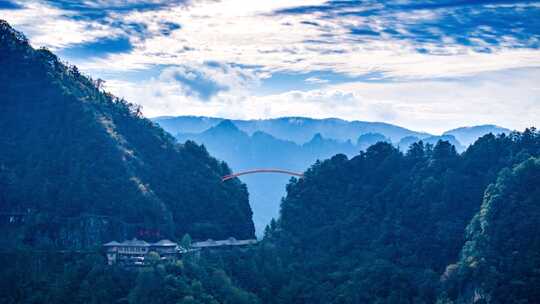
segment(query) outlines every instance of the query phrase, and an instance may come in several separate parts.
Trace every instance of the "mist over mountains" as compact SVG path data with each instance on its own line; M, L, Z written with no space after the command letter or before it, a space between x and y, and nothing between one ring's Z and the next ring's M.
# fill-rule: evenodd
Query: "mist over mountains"
M438 139L452 141L458 151L463 150L481 136L490 133L496 134L509 133L510 129L494 125L482 125L458 128L446 131L440 135L432 134L425 132L412 130L395 125L381 122L351 121L335 118L318 119L305 117L286 117L266 119L240 120L201 116L160 116L152 119L168 132L174 135L180 134L179 138L203 132L225 120L229 120L239 129L250 135L258 131L266 133L279 139L292 141L298 144L303 144L313 139L316 134L320 134L322 137L339 141L357 143L361 135L371 134L382 135L386 140L399 146L403 149L408 148L401 145L420 140L435 143Z
M254 168L284 168L295 171L302 172L317 160L327 159L339 153L352 157L377 142L391 143L403 151L407 151L410 145L421 140L426 144L435 145L439 140L448 141L461 153L468 145L481 136L490 133L497 134L510 132L510 130L492 125L486 125L461 128L448 131L439 136L411 130L390 124L374 122L348 121L334 118L328 119L316 119L300 117L289 117L259 120L232 120L210 117L181 116L177 117L159 117L152 119L164 129L175 136L179 142L191 140L204 145L211 154L231 165L234 171L239 171ZM244 176L240 179L248 185L256 230L259 236L272 218L277 218L279 214L279 202L285 194L285 186L289 180L288 176L264 174L252 176Z
M314 135L318 133L325 137L343 141L351 140L356 141L361 134L370 133L379 133L384 135L394 142L398 141L402 138L408 136L414 136L422 138L430 135L427 133L414 131L390 124L377 122L350 121L334 118L318 119L303 117L281 117L283 118L252 120L231 120L239 129L249 134L260 131L270 134L278 138L295 142L301 144L311 140ZM164 129L173 134L180 133L199 133L211 127L216 125L224 119L220 118L196 116L183 116L175 117L166 116L153 118L153 120L159 123Z

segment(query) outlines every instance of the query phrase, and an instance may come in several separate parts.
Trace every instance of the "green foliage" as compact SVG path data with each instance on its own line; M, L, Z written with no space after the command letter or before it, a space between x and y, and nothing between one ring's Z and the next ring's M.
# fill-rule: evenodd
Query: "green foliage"
M508 168L525 160L528 167L532 161L526 159L532 156L540 157L540 134L534 128L504 136L485 135L461 155L457 154L453 146L443 140L434 146L415 143L405 155L387 143L378 143L350 160L342 154L327 160L315 163L302 179L294 180L287 186L287 196L282 202L280 218L267 227L264 240L253 254L239 253L213 258L215 264L221 267L244 288L257 294L264 303L436 303L451 303L461 291L459 280L447 279L442 286L440 278L452 278L459 267L452 264L459 260L465 241L465 231L475 214L484 212L485 207L481 207L484 196L503 197L493 191L499 186L487 186L497 181L498 172L507 176ZM479 265L486 265L474 280L499 288L493 292L484 287L494 298L499 292L509 295L496 303L503 303L511 297L525 296L531 303L538 301L535 291L525 291L526 286L537 286L534 274L539 266L537 241L539 222L536 209L539 205L537 173L522 173L524 177L513 181L514 191L508 196L523 202L503 212L492 212L500 217L497 225L489 224L495 231L489 234L501 251L489 251L495 260L489 264L486 256L473 261ZM506 273L503 279L494 274L492 265L504 265ZM512 248L521 247L516 254ZM505 206L507 199L498 203ZM479 231L490 231L484 227Z
M56 253L21 251L8 254L0 254L0 260L5 263L0 275L0 303L72 303L123 303L127 304L178 303L195 303L200 304L235 303L259 303L257 297L235 286L229 277L222 271L210 267L200 266L190 260L167 263L156 262L153 266L145 268L127 269L105 265L103 257L95 255L60 255Z
M227 165L211 157L203 147L191 142L180 145L169 135L150 121L140 116L140 107L101 91L99 82L82 75L76 67L65 66L56 56L46 49L34 50L25 39L20 39L7 23L1 22L0 28L0 152L0 214L24 213L24 225L0 228L17 236L2 241L9 242L13 239L19 239L26 244L72 248L88 248L113 239L120 240L136 236L148 239L169 238L178 239L186 233L198 239L235 237L240 239L254 237L254 231L246 187L239 183L222 183L220 177L230 172ZM1 223L6 223L6 218L0 218Z
M191 236L189 234L185 234L182 238L180 244L181 247L187 250L191 248L192 240Z
M467 241L463 249L460 261L456 270L449 274L446 284L451 296L461 301L470 299L472 291L479 293L483 299L492 303L535 303L540 302L540 166L540 158L531 158L511 168L501 171L496 182L489 187L480 210L467 228Z

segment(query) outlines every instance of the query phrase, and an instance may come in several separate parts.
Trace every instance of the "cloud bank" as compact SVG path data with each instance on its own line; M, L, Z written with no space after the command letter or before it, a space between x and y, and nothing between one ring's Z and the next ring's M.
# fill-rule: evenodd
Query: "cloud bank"
M464 124L495 123L518 129L538 123L540 68L540 2L492 0L470 1L405 1L322 1L318 0L290 1L193 0L188 1L136 0L91 1L50 0L46 1L8 1L0 7L0 16L29 35L32 45L49 47L91 75L108 79L107 86L114 92L144 106L145 115L190 114L248 118L297 115L367 120L381 120L431 132Z

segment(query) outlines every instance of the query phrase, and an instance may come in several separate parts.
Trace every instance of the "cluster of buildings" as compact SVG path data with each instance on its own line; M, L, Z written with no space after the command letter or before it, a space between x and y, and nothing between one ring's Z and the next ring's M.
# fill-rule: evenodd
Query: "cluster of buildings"
M166 239L153 243L149 243L145 241L136 239L119 242L113 241L102 245L105 249L108 263L109 265L118 264L128 266L143 266L149 264L149 258L152 253L161 260L175 260L189 252L194 252L198 253L202 250L209 249L219 249L237 247L244 247L258 243L256 239L240 240L232 238L224 240L214 240L210 239L205 241L197 242L192 243L189 248L185 248L176 243Z

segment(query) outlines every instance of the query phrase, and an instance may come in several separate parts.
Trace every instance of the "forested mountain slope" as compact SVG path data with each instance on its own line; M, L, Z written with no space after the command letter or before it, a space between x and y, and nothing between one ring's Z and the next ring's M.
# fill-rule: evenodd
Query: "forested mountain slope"
M144 238L179 237L188 232L197 239L234 237L249 238L255 236L246 187L237 181L222 184L219 177L230 172L226 164L211 157L204 148L191 142L180 145L168 134L149 120L142 118L137 107L100 90L99 83L84 76L74 67L65 66L53 53L43 49L33 50L23 35L13 30L5 21L0 21L0 187L0 215L3 241L66 247L89 247L114 238L119 239L137 236Z
M506 303L538 303L540 299L540 158L531 158L512 168L503 170L495 183L488 188L481 208L467 228L467 241L463 248L459 263L448 266L444 279L446 293L442 298L451 303L468 303L479 302L499 304Z
M212 155L227 162L235 171L256 168L282 168L294 171L302 172L318 159L326 159L338 153L356 154L362 146L368 146L370 140L364 136L357 146L347 142L343 143L335 140L323 138L320 134L315 135L310 141L302 145L289 141L279 139L261 131L257 131L251 135L241 130L230 120L225 120L201 133L191 134L178 134L177 139L181 142L192 140L205 146ZM279 214L279 202L285 194L285 187L290 176L271 174L258 174L260 175L243 176L242 181L246 183L249 188L251 205L254 214L253 219L258 235L261 236L265 226L269 223L272 218L277 218ZM377 140L386 140L381 134Z
M480 211L485 191L489 197L498 186L487 187L496 181L499 173L533 157L540 157L540 134L532 128L522 133L513 133L508 136L484 135L461 155L447 142L440 141L434 146L416 143L404 154L388 143L379 143L350 159L341 154L313 165L301 179L293 180L287 187L287 195L282 203L280 219L269 226L259 252L249 262L241 262L248 269L256 269L258 280L246 280L244 287L260 295L264 302L271 303L435 303L440 297L443 287L440 283L448 266L457 262L465 242L465 231L474 216ZM508 224L513 226L497 242L510 241L523 246L518 255L529 258L536 253L535 229L528 229L537 222L536 210L539 204L535 179L517 178L514 183L516 194L507 194L518 203L530 206L519 211L521 224L511 213L512 207L493 225L494 233ZM506 258L509 250L496 254L502 259L495 262L522 265L538 267L536 260L513 262ZM507 272L507 277L498 281L510 289L510 279L522 280L516 273ZM234 262L229 271L245 278L250 277L235 269L240 262ZM495 277L488 276L484 278L479 277L478 284Z
M16 251L8 253L0 253L0 261L4 266L0 271L0 303L5 304L67 303L72 304L86 304L90 303L105 304L111 303L126 304L160 304L167 303L190 304L217 304L221 303L242 304L260 304L255 295L239 289L231 279L220 269L205 266L197 259L190 257L171 263L162 263L155 261L149 266L142 269L133 269L107 265L104 257L99 254L60 254L56 252L36 253L29 251Z

